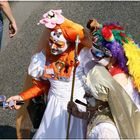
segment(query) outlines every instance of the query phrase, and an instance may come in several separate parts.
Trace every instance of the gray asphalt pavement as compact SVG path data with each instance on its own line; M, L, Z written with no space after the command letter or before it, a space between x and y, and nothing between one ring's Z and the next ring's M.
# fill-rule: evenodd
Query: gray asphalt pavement
M42 14L51 9L63 9L63 15L72 20L81 24L85 26L87 21L91 18L96 18L100 22L118 22L125 27L126 31L132 35L136 42L140 43L140 35L139 37L140 29L139 25L140 21L140 2L124 1L84 1L80 2L76 1L77 2L71 1L58 1L30 2L28 7L28 2L21 2L22 8L17 8L16 13L16 19L20 26L19 31L16 37L12 39L8 40L4 39L6 41L8 41L0 53L0 95L4 94L8 97L12 95L18 94L22 90L24 78L24 76L27 70L33 50L36 50L40 36L44 27L40 25L39 27L37 24L42 15ZM0 109L0 138L16 138L15 127L15 119L16 111L4 110ZM27 13L31 6L32 10L29 14ZM33 9L32 4L36 5ZM22 19L23 17L24 21L20 23Z

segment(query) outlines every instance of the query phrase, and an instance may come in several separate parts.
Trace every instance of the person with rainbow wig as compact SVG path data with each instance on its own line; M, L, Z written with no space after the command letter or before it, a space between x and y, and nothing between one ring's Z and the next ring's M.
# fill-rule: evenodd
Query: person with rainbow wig
M117 23L112 23L108 24L100 25L99 29L97 31L93 32L93 36L94 38L98 38L97 40L93 42L93 50L92 48L93 55L95 59L94 61L98 61L100 64L100 60L103 58L110 58L109 63L107 66L107 68L111 74L113 76L120 73L123 73L127 75L127 77L131 77L131 80L135 89L139 92L140 92L140 73L139 69L140 63L140 48L139 44L136 44L131 35L126 33L125 32L123 28ZM102 54L98 53L98 51L101 51ZM137 104L138 106L139 108L139 104ZM96 50L97 48L97 52Z
M88 20L87 27L90 31L91 37L93 42L92 48L89 52L89 54L92 54L92 61L97 64L93 68L89 69L86 75L83 79L85 86L86 92L85 96L88 102L87 112L80 112L76 106L75 102L68 102L68 110L75 116L88 120L87 134L87 138L98 139L116 139L125 138L130 139L140 138L140 130L139 132L140 124L140 73L139 69L140 63L140 47L135 42L129 34L125 33L124 29L117 23L99 24L96 19Z
M85 34L83 26L68 19L62 16L62 10L51 10L44 14L42 19L39 22L39 24L45 25L45 32L44 32L41 40L41 44L36 54L32 56L30 64L28 68L28 73L32 78L33 82L33 86L22 92L18 95L13 96L8 99L7 102L14 100L15 104L12 108L18 109L21 107L16 104L16 101L22 100L26 101L33 98L41 95L45 93L47 94L47 101L46 99L47 104L46 109L39 127L33 138L34 139L66 139L66 132L68 125L68 119L67 104L70 99L71 95L73 76L73 71L75 67L75 41L79 35L77 55L78 63L76 64L75 81L74 93L73 97L74 99L79 98L82 102L86 103L86 99L84 97L85 91L80 78L78 74L83 72L84 64L83 66L84 58L82 57L84 54L84 48L92 47L90 46L92 45L86 46L81 43L86 40L85 38ZM74 138L78 139L79 138L84 139L85 137L86 125L86 121L72 116L71 119L69 134L69 138ZM86 107L82 106L83 105L78 105L79 110L84 111L86 110Z

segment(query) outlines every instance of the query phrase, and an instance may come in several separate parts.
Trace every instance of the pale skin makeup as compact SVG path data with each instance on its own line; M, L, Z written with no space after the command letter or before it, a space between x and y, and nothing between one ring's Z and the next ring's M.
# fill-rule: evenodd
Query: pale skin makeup
M59 30L52 31L51 34L49 42L49 45L51 49L51 53L54 55L58 55L66 51L68 47L67 42L62 33L61 29L57 29Z

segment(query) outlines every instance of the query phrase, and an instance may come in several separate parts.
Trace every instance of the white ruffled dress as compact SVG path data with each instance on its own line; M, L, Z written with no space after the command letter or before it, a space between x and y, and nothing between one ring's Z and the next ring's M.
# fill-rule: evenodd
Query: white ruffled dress
M70 101L72 82L72 74L69 82L62 81L51 79L49 79L51 86L49 90L47 101L47 106L42 120L39 128L35 134L33 138L34 139L66 139L67 126L68 122L68 116L67 107L68 101ZM44 54L41 52L36 54L32 57L28 72L33 78L37 79L41 78L42 74L44 70L45 60L46 60ZM75 117L71 116L70 129L69 134L69 138L77 138L75 139L81 138L81 139L85 138L86 134L86 121ZM86 103L86 101L83 97L85 93L82 83L78 75L78 73L82 73L83 71L83 65L84 64L80 63L76 70L75 81L74 96L74 100L77 99L81 100L82 102ZM86 111L86 108L83 106L78 104L78 108L82 111ZM81 56L84 51L79 55L78 59L82 62L81 60Z

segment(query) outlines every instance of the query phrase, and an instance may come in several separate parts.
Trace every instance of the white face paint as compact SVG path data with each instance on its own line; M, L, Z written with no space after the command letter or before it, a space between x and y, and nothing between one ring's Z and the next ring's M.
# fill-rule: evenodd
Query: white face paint
M100 64L100 65L107 66L110 62L111 57L106 57L102 51L93 47L91 51L92 51L93 58L92 59L93 61Z
M57 30L51 32L50 37L49 44L51 49L51 53L54 55L58 55L66 51L68 47L67 42L62 33L62 30L61 29L57 29Z

